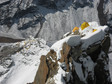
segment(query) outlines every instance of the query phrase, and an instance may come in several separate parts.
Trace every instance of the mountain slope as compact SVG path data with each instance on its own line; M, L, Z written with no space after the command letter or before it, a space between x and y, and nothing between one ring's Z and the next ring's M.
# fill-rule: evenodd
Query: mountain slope
M8 60L2 61L2 63L0 65L0 84L25 84L31 82L33 82L36 72L40 63L40 58L42 54L45 55L47 55L45 54L49 51L49 47L47 46L45 41L41 39L37 39L31 38L24 41L15 43L10 46L16 47L14 46L19 47L19 51L16 51L16 53L12 55L9 57L10 56L1 58L3 59L7 59ZM6 64L12 64L9 66L7 65L6 67ZM22 46L22 50L21 48Z

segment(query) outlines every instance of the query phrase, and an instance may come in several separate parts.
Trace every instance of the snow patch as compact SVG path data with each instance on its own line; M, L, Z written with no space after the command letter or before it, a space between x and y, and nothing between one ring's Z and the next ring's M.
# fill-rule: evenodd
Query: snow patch
M78 36L72 35L70 36L69 36L63 39L58 41L51 46L51 49L54 49L57 53L57 60L61 59L61 55L60 52L62 49L64 43L66 43L71 46L75 46L79 44L80 44L80 36L76 35Z
M100 41L100 42L104 39L105 35L105 33L100 29L95 32L81 38L82 42L82 49L84 50L88 48L89 46L90 45L91 45Z
M54 74L53 80L54 79L56 84L66 84L65 80L62 78L65 77L66 72L59 66L58 69L59 67L58 72L55 76ZM59 65L61 64L59 63L58 63Z

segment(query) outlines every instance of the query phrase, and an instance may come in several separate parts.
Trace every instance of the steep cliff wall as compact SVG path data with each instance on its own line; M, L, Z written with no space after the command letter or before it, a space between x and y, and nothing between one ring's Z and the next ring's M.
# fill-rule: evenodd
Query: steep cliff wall
M75 25L76 26L79 26L82 22L87 21L87 22L92 21L96 21L102 24L102 23L106 21L105 25L106 24L109 24L107 25L111 26L111 3L108 3L112 1L111 0L105 1L103 2L99 0L77 0L53 0L55 1L47 0L48 1L40 0L6 0L8 1L1 2L0 10L0 31L3 32L10 34L14 34L14 35L22 38L22 37L26 38L30 36L31 35L35 37L40 37L46 40L51 42L60 39L63 34L73 29ZM100 10L101 9L103 10Z

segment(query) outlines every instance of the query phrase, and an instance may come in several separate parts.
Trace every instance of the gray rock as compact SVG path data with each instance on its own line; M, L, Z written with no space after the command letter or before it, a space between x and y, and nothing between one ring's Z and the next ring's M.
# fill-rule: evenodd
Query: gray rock
M19 37L23 37L26 38L30 36L31 35L35 37L39 37L44 39L49 42L54 41L55 41L61 38L63 34L67 32L72 30L75 26L80 26L82 22L87 21L87 22L92 21L96 21L100 23L101 23L101 21L98 14L100 14L98 10L97 11L98 7L101 8L99 5L99 0L60 0L21 0L11 0L9 3L5 4L0 7L0 22L2 29L0 29L1 31L10 33L14 34L12 33L15 31L15 35ZM111 26L111 3L108 3L112 1L110 0L106 0L108 1L104 1L104 9L101 10L103 11L102 14L108 19L107 24ZM107 10L108 8L109 12ZM16 25L16 26L13 25L17 24Z

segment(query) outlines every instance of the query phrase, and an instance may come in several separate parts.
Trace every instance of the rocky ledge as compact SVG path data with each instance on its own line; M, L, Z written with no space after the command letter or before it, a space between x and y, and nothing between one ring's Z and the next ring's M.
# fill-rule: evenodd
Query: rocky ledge
M42 55L40 61L41 59L40 64L38 70L33 83L31 84L109 84L110 82L110 78L109 69L108 65L109 65L108 51L110 46L110 39L109 35L107 31L108 26L97 26L99 29L95 32L92 34L87 35L83 37L80 37L80 35L71 35L64 38L53 44L50 51L49 51L47 55Z

